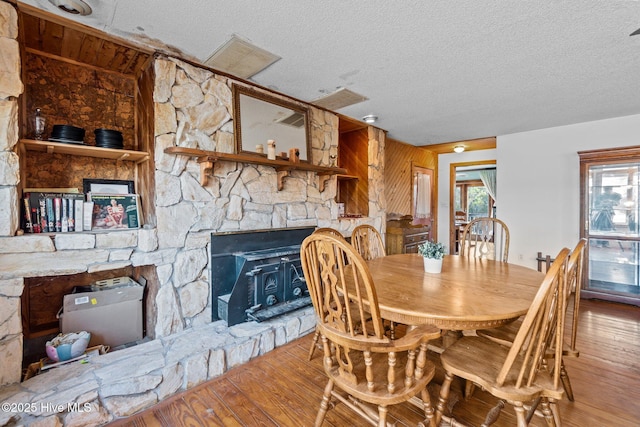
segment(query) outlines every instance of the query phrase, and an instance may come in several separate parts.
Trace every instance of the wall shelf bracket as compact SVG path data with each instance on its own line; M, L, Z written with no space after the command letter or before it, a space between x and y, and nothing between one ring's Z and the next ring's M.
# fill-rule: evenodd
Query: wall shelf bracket
M281 191L284 187L284 178L290 176L290 172L291 170L287 167L278 167L277 169L276 167L277 177L277 185L278 191Z
M319 181L319 191L322 192L324 191L326 184L332 176L332 174L323 174L319 173L318 175Z
M207 185L209 176L213 171L214 164L216 159L212 159L207 156L203 156L198 158L198 162L200 166L200 184L204 187Z

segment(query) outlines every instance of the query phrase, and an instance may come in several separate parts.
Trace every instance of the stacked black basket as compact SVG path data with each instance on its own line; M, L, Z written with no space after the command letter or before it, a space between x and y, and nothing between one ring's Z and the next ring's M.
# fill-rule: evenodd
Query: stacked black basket
M49 139L51 141L68 143L83 144L85 134L85 130L81 128L69 125L54 125Z
M117 149L123 149L123 137L121 132L116 130L112 130L100 128L94 130L96 142L97 147Z

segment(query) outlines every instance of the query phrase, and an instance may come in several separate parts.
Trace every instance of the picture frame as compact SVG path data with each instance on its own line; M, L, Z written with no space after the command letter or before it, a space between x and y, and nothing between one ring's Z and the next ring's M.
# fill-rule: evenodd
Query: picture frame
M92 194L91 221L91 230L109 230L136 229L141 227L141 220L139 196L134 194Z
M116 194L135 194L135 188L134 181L128 180L97 179L91 179L85 178L83 181L83 193Z

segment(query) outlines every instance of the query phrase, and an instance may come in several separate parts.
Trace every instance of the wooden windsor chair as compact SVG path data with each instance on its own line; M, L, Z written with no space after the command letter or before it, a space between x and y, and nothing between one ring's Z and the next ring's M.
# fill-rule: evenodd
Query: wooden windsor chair
M508 261L510 235L508 227L502 220L496 218L482 217L471 220L464 228L460 242L460 255L489 259L506 262Z
M553 427L561 424L559 410L557 403L565 394L560 377L562 358L562 343L564 330L565 290L566 269L569 249L564 248L558 255L543 280L527 314L524 318L511 347L507 347L481 336L465 336L444 350L440 356L445 373L436 412L437 424L442 419L449 395L452 380L456 376L479 385L500 400L499 405L489 412L483 426L492 424L496 420L501 408L507 402L514 406L518 427L523 427L528 425L537 407L541 405L541 411L548 425ZM524 405L529 402L534 402L527 412ZM549 351L553 351L554 355L551 359L547 357Z
M332 400L337 400L353 410L372 425L386 426L388 406L408 401L419 394L421 398L426 424L435 427L434 411L431 403L427 386L435 374L435 366L426 356L428 340L439 337L440 331L433 326L425 325L413 328L399 339L392 339L386 335L378 304L375 288L366 262L353 247L342 239L327 233L313 233L302 242L301 253L302 267L306 278L322 339L324 355L323 363L328 379L315 423L316 427L322 425L328 410L333 407Z
M579 357L579 350L576 349L576 344L580 298L580 289L584 267L584 254L587 240L583 238L579 241L571 252L567 264L565 294L567 308L569 306L571 298L573 297L573 307L571 319L571 333L569 343L563 350L563 355L569 357ZM522 317L515 321L502 327L476 331L477 335L485 337L508 347L512 345L523 320ZM567 397L570 401L574 401L574 396L569 377L564 364L561 365L561 378ZM567 314L565 311L565 323Z
M354 228L351 237L351 243L362 257L367 261L386 255L384 244L381 236L377 229L370 225L363 224Z

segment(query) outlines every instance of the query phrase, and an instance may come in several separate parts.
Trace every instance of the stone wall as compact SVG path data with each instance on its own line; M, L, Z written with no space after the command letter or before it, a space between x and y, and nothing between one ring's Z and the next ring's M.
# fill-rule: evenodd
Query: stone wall
M17 40L18 35L17 16L15 9L5 2L0 2L0 202L0 236L12 236L18 228L19 224L18 206L19 160L14 150L19 138L18 125L18 97L23 91L23 85L20 78L20 52ZM22 350L22 333L20 315L20 297L22 293L22 281L19 277L5 280L0 279L0 359L2 367L0 371L0 385L20 381ZM1 268L4 269L4 263L0 261Z
M16 12L10 4L0 1L0 187L0 362L0 402L64 405L36 413L0 413L0 425L99 425L146 408L175 392L193 386L269 350L314 330L313 312L308 308L265 323L249 322L229 329L224 322L211 322L210 260L209 241L211 232L252 230L307 226L334 227L348 236L359 223L370 223L384 233L384 131L369 127L369 218L337 220L336 179L333 177L320 193L318 178L314 172L293 171L278 192L276 171L272 167L217 161L206 186L200 186L200 169L197 160L163 153L166 147L179 146L230 152L234 151L231 80L175 58L157 57L155 61L155 202L157 224L121 232L26 235L15 235L19 227L19 159L16 148L19 136L17 97L22 93ZM22 331L19 306L25 278L112 270L128 266L155 266L158 279L152 295L155 314L153 330L147 330L147 342L131 348L96 357L87 365L76 364L54 370L21 383ZM329 166L338 152L338 115L311 107L312 163ZM88 404L89 412L81 413L67 409L68 404Z

